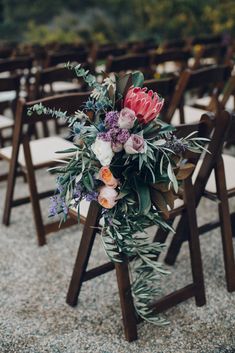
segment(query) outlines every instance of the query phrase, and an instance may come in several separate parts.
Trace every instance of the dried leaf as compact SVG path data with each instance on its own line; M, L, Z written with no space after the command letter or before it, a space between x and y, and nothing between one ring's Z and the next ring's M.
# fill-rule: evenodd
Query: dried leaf
M195 165L191 163L186 163L188 164L181 165L177 174L176 175L177 180L183 180L190 176L192 173L195 167Z
M156 184L151 184L151 187L161 192L168 192L169 190L169 184L167 183L154 183Z
M163 196L165 199L168 206L172 209L174 208L174 202L175 198L174 194L172 190L169 190L169 191L163 194Z
M153 188L151 188L150 191L152 203L161 211L164 219L168 219L169 217L169 212L167 206L167 202L166 204L165 198L164 198L162 193Z

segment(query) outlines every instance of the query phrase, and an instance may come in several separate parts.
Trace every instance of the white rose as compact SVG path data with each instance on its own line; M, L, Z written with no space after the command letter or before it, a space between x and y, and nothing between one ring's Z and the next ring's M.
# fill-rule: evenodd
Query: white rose
M111 163L112 157L113 159L114 154L111 147L111 142L109 141L103 141L102 139L96 138L95 142L92 144L91 148L95 155L97 159L98 159L102 166L107 166Z

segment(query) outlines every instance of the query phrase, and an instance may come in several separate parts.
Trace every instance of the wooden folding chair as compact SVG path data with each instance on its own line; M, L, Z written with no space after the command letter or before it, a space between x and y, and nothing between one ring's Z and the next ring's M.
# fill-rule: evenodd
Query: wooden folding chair
M214 35L210 35L198 36L191 38L190 42L191 46L198 45L210 45L217 44L217 45L222 43L222 35L220 34L216 34Z
M127 50L127 47L124 45L108 45L102 46L94 45L91 51L91 59L94 65L99 61L101 61L106 60L108 56L113 56L113 57L125 55Z
M197 51L196 49L195 51L194 62L191 68L193 70L201 68L204 66L211 65L220 65L225 64L226 57L228 48L227 45L211 44L213 45L200 45L200 46Z
M20 75L15 75L13 76L4 78L0 78L0 92L3 92L3 97L0 101L0 148L4 147L6 143L12 139L12 136L14 127L14 123L16 108L16 103L19 96L20 88ZM0 177L0 181L6 180L8 176L8 173L1 173Z
M19 73L19 70L21 74L24 69L30 70L32 68L33 58L28 56L23 57L22 55L22 57L18 57L2 60L0 62L0 72L10 72L13 74Z
M137 324L141 319L136 317L130 287L130 282L128 266L128 259L124 258L122 263L115 263L109 262L87 271L88 262L92 251L94 240L98 232L98 227L101 221L101 210L97 202L93 201L89 207L87 203L81 205L80 212L83 216L85 223L81 240L70 284L67 296L67 303L72 306L76 306L81 288L84 282L115 269L116 273L122 312L125 336L128 341L132 341L137 339ZM184 200L177 200L175 209L170 212L170 219L181 214L186 214L189 220L190 233L189 240L190 255L193 281L194 282L152 303L151 306L157 313L161 312L192 297L195 297L196 305L201 306L205 304L205 295L202 266L198 234L197 220L195 210L194 190L192 186L191 176L184 181ZM181 136L186 136L193 131L198 130L198 136L205 137L210 133L211 126L209 118L204 117L200 123L184 126L179 129ZM197 155L191 153L185 154L185 158L196 161L199 159L200 154ZM75 210L71 210L71 216L77 219L77 214Z
M211 96L207 96L197 99L193 106L200 109L204 109L215 113L220 109L226 109L230 111L234 111L235 109L235 75L234 75L229 78L222 91L221 95L219 90L215 91L212 97Z
M33 58L30 56L21 56L23 57L18 57L2 60L0 62L0 73L2 73L10 75L10 76L15 75L21 75L21 81L20 94L24 96L27 100L29 93L29 82L31 74L31 71L33 63Z
M181 49L181 50L188 47L188 43L189 44L187 39L176 39L174 40L170 40L163 42L162 46L163 50L176 49Z
M188 67L188 61L192 56L191 51L187 49L182 50L180 49L173 49L169 50L166 50L160 53L157 50L153 51L149 51L150 59L150 64L154 72L171 73L181 72Z
M42 102L46 107L64 110L69 114L74 113L84 102L88 98L88 94L77 93L57 96L27 103L22 98L18 101L13 139L13 143L11 147L7 147L0 149L0 158L9 162L9 172L6 196L3 217L3 224L8 226L10 222L10 216L12 208L24 204L31 202L39 245L44 245L46 242L46 235L50 233L58 230L58 222L45 225L43 223L39 200L52 195L56 192L52 190L38 193L35 175L35 171L43 168L47 168L59 163L52 160L59 157L54 152L70 148L73 144L59 137L49 137L30 141L36 123L44 120L55 119L49 116L35 115L29 117L26 110L33 105ZM18 165L25 175L29 186L30 196L25 197L18 199L13 198L14 191ZM69 220L65 227L75 223L73 220Z
M38 99L43 97L50 96L58 94L71 93L75 93L82 90L82 88L85 89L84 84L83 87L75 75L73 71L63 67L50 67L50 68L39 70L35 75L35 81L34 86L32 89L32 99Z
M108 73L113 73L111 72L117 73L140 70L144 73L146 78L151 77L152 75L152 71L150 65L150 56L147 54L129 54L117 57L109 56L106 61L106 65L105 72Z
M204 196L218 203L219 217L219 221L206 224L199 228L199 235L207 232L219 226L221 227L221 233L223 248L224 262L227 286L228 291L231 292L235 290L235 267L233 247L232 236L232 230L229 209L228 198L235 196L235 184L232 171L235 166L235 158L231 156L222 155L222 148L230 129L231 123L231 115L224 111L216 119L213 134L208 149L211 152L206 154L204 160L200 162L195 171L194 178L194 183L196 207L198 206L202 197ZM187 215L183 214L177 226L176 231L165 259L166 263L172 265L175 261L183 242L188 240L188 232L189 228L188 224ZM162 242L166 240L168 233L159 229L154 240Z
M13 53L13 48L11 47L6 46L2 46L1 48L0 46L0 59L6 59L11 57Z
M200 120L201 115L205 113L206 110L193 107L189 105L185 104L186 96L190 94L193 90L196 93L202 89L206 88L211 97L217 101L217 98L223 87L230 77L231 73L231 67L224 65L219 66L211 66L206 68L195 70L186 69L180 76L178 83L177 82L175 93L172 99L171 108L168 112L166 119L167 122L170 122L175 125L186 122L187 123L195 122Z
M51 68L43 69L39 70L35 75L35 82L32 88L31 93L31 100L35 100L49 96L53 96L59 94L76 93L86 91L86 86L83 81L76 78L73 71L63 67L49 67ZM61 129L65 127L66 124L57 120L54 121L56 134L60 134ZM45 137L49 136L48 124L45 120L43 123L43 136ZM88 66L83 65L84 69Z
M16 110L16 103L19 96L20 88L20 76L18 75L8 77L4 78L0 78L0 92L4 92L3 95L3 99L1 96L0 105L0 147L3 147L5 142L9 138L11 138L11 136L4 136L4 131L7 130L12 130L14 125L14 118ZM13 118L7 117L9 116L4 115L7 109L10 109L12 117Z
M88 51L86 50L80 50L82 51L77 50L76 51L72 51L54 52L50 52L48 55L45 66L46 68L56 66L60 64L64 64L68 62L69 61L71 62L86 63L88 58Z
M155 40L151 39L147 40L134 43L132 45L130 49L132 53L145 53L149 51L150 50L156 50L159 46L159 45Z

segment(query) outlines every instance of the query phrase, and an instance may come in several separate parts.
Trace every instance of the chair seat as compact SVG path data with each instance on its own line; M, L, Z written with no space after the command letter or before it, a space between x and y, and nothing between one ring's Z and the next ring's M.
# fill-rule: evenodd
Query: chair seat
M204 110L185 105L184 108L185 123L190 123L188 124L194 123L199 121L202 115L202 114L206 113L206 110ZM180 123L180 117L179 110L177 109L173 116L171 123L174 125L179 125Z
M0 102L11 101L13 101L16 97L16 92L14 91L5 91L7 92L3 91L5 92L1 92L0 97Z
M83 220L85 221L87 217L89 209L90 203L89 201L83 200L80 203L79 213L81 218L85 219ZM77 208L73 207L70 207L70 211L71 211L73 217L76 218L77 218L77 212L78 212ZM105 219L101 218L99 223L101 227L102 226L104 225L104 220Z
M30 147L32 159L33 164L36 169L49 166L55 164L55 160L62 159L72 154L73 153L62 154L54 153L57 151L61 151L75 146L72 143L67 141L60 137L48 137L41 139L30 141ZM0 157L6 160L10 161L12 153L12 146L11 146L0 149ZM22 167L26 167L25 160L23 151L23 147L21 144L18 158L18 162Z
M14 124L13 120L5 116L1 115L0 116L0 130L2 130L7 128L11 128L15 125Z
M208 97L203 97L196 100L196 104L206 108L210 103L211 101L211 97L207 96ZM234 110L234 97L232 96L230 96L225 106L226 108L230 110ZM220 96L219 99L222 99L222 96Z
M80 204L80 210L79 208L80 215L84 220L87 218L88 210L89 210L90 202L83 200L82 200ZM175 200L174 205L174 210L183 206L184 205L184 201L183 200L178 198L178 199ZM75 207L71 207L70 209L73 216L77 218L77 210ZM104 224L104 220L102 217L100 220L100 226L103 226Z
M234 176L235 164L235 157L228 155L223 154L224 167L225 171L226 181L227 190L229 191L233 189L235 189L235 180ZM217 193L216 187L215 176L214 170L213 170L208 180L206 187L206 192L213 194ZM193 177L193 181L195 181L198 172L201 166L202 162L201 160L200 160L197 165L194 172Z

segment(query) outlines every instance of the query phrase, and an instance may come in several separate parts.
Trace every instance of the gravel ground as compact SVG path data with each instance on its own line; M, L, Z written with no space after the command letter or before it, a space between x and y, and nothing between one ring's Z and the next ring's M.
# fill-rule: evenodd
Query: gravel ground
M135 353L230 353L235 352L235 294L227 293L225 284L220 234L218 229L202 237L201 244L206 286L207 306L197 308L193 298L166 312L165 316L170 322L169 326L159 328L147 323L141 323L138 327L139 340L131 344L126 342L123 335L120 309L114 272L109 273L85 283L82 290L78 306L72 309L64 302L80 238L81 228L75 226L48 237L48 244L40 249L37 245L35 231L30 204L13 209L10 228L0 225L1 244L0 249L0 353L7 353ZM163 285L165 293L189 283L191 279L188 248L185 243L175 266L171 268L171 273ZM216 204L207 200L203 200L198 211L200 224L217 216ZM106 258L98 237L97 239L90 266L101 263ZM40 172L38 179L41 188L54 183L45 172ZM16 190L16 194L26 194L28 190L22 179L18 179ZM2 212L6 188L4 181L0 186L0 217ZM47 218L48 200L43 200L42 205L45 221ZM235 210L235 202L230 206Z

